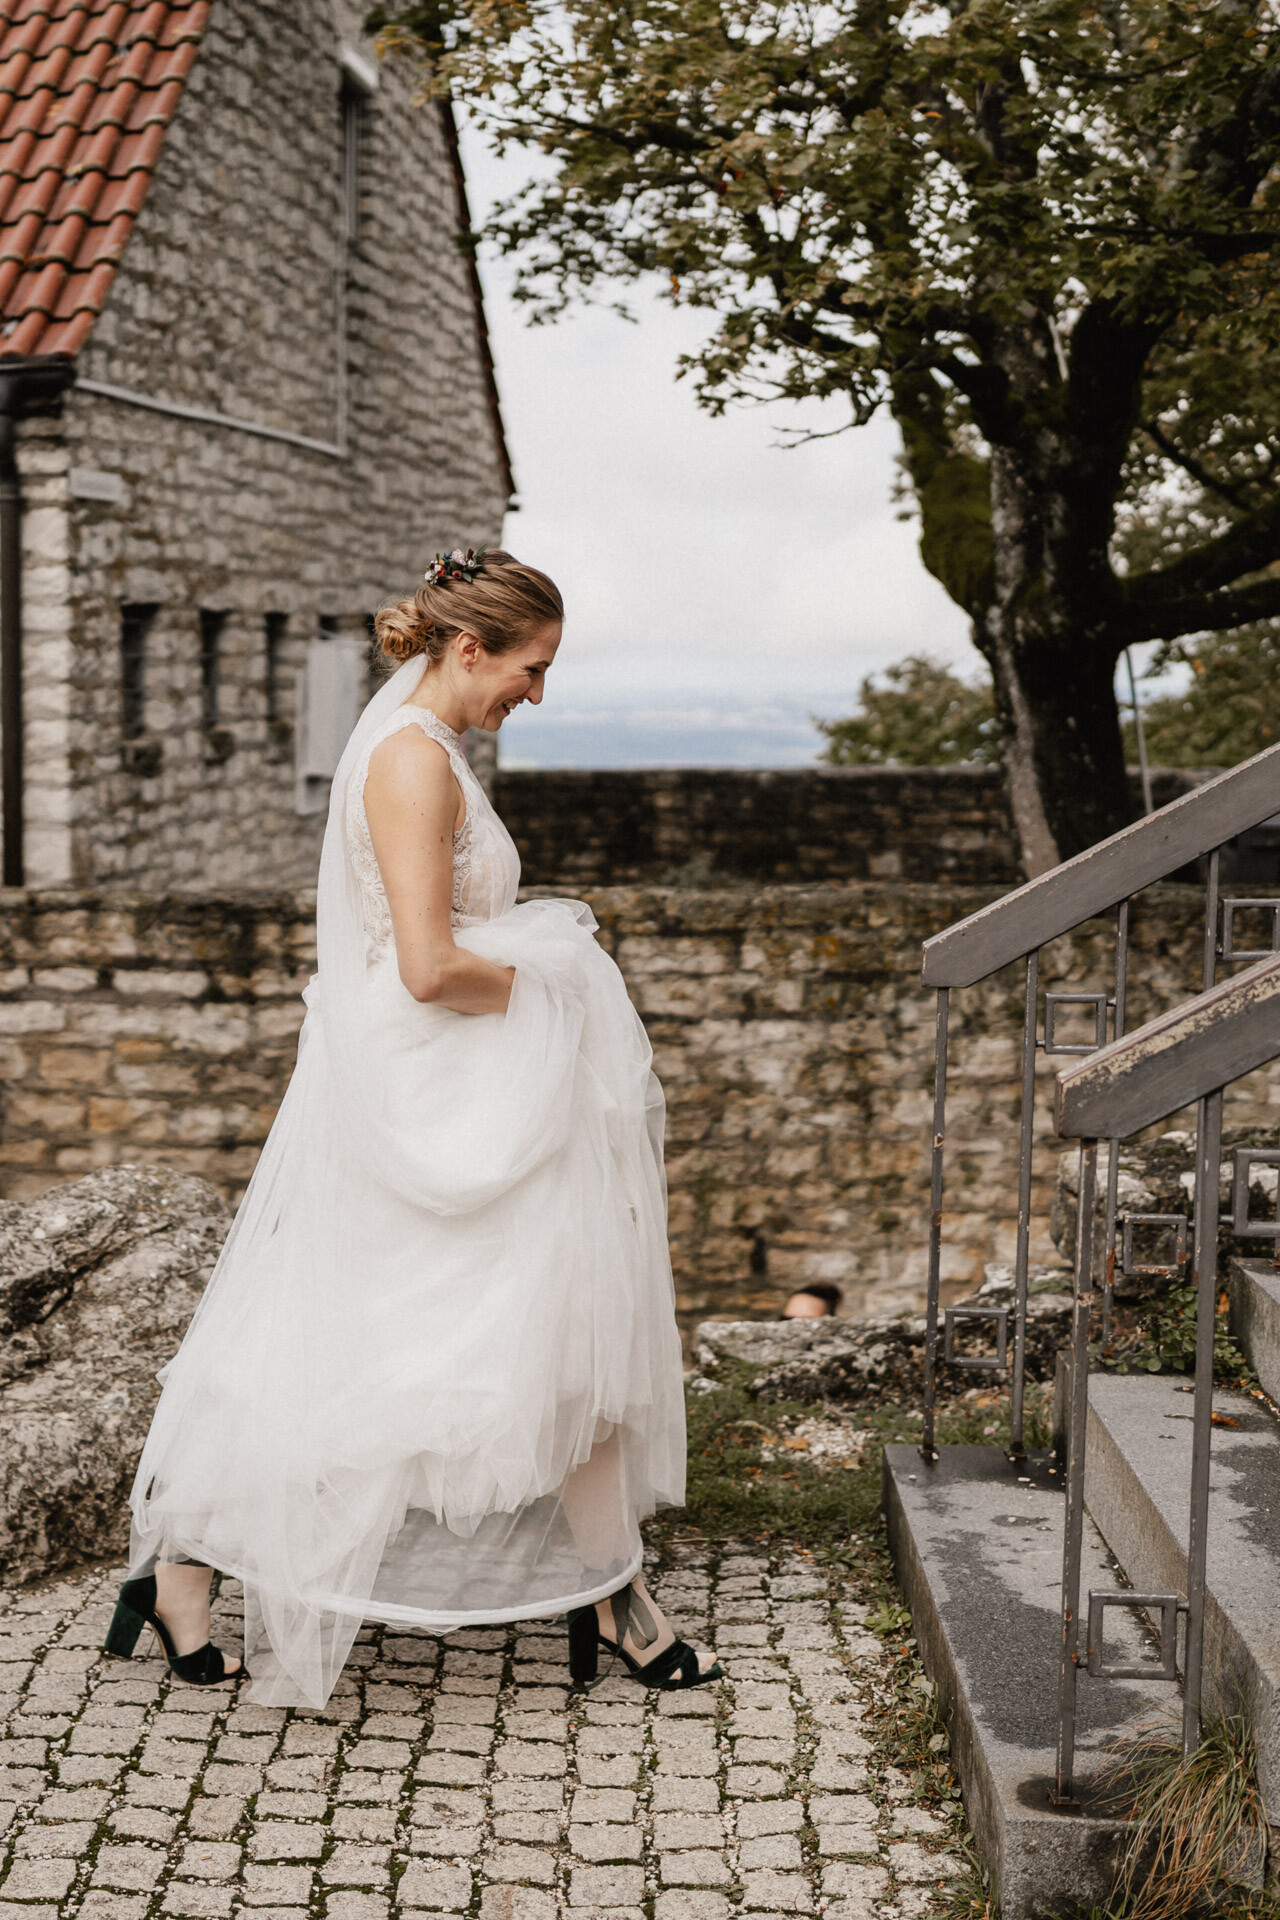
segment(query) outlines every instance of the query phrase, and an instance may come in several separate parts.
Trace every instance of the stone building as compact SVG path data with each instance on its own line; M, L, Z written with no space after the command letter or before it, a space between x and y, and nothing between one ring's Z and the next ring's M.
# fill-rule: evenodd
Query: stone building
M312 878L333 759L368 682L368 619L382 601L412 589L435 549L497 539L512 487L474 265L459 243L468 215L451 114L414 101L412 74L362 41L360 0L11 0L0 12L0 509L3 558L5 881L35 887L118 885L147 889L294 885Z

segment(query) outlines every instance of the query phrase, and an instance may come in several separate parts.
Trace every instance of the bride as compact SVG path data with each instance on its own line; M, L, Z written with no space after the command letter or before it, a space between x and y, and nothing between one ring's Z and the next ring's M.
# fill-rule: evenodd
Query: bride
M719 1676L672 1632L641 1582L640 1520L685 1493L682 1376L666 1231L662 1098L644 1031L583 902L543 898L517 904L518 854L461 751L466 728L495 732L521 701L539 701L560 640L563 604L551 580L502 551L455 551L432 566L416 595L376 616L382 651L400 664L357 722L334 779L317 892L318 971L309 984L296 1070L207 1290L164 1383L133 1490L133 1554L106 1647L127 1656L149 1622L179 1676L204 1685L252 1671L254 1701L322 1707L365 1620L433 1631L568 1612L573 1679L593 1679L601 1645L647 1685L678 1688ZM211 1568L244 1582L245 1659L227 1659L208 1643Z

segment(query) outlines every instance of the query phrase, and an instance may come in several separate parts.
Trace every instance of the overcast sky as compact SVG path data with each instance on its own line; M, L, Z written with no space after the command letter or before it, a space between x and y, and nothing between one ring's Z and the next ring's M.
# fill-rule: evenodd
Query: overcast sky
M581 311L552 327L529 328L509 296L509 264L482 257L488 322L520 506L507 522L507 547L550 572L564 592L569 619L541 709L522 708L501 730L506 764L563 765L694 764L787 765L810 761L821 744L809 717L850 713L861 677L910 652L927 651L971 669L976 661L963 617L919 562L915 525L899 522L891 498L897 435L887 417L855 432L789 449L778 444L782 425L837 426L845 416L834 403L808 410L742 408L717 421L698 409L691 384L675 380L677 356L704 337L708 317L673 309L647 291L635 296L639 325L598 310ZM518 163L497 164L475 132L462 128L473 220L518 182Z

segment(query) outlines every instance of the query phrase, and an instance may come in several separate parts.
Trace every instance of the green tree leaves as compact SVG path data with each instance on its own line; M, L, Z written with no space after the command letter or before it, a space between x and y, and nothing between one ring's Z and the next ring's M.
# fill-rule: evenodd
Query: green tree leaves
M1273 621L1223 634L1210 635L1166 648L1158 667L1175 661L1191 667L1190 682L1182 693L1159 696L1144 705L1143 714L1147 752L1152 765L1176 767L1231 766L1280 741L1280 622ZM1137 757L1132 722L1124 729L1131 756Z
M829 743L819 757L830 764L849 766L933 766L958 763L997 764L999 747L990 683L973 685L959 678L938 660L918 654L889 667L880 678L866 677L860 685L858 710L851 719L817 723Z

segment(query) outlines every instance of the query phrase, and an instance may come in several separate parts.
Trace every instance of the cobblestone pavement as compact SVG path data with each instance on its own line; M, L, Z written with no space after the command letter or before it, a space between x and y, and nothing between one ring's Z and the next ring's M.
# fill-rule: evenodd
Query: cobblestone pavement
M563 1622L458 1632L441 1639L367 1629L324 1714L253 1707L232 1690L183 1687L154 1656L125 1663L99 1654L120 1575L98 1574L0 1597L0 1676L7 1730L0 1752L0 1819L4 1827L0 1920L144 1920L152 1914L216 1920L245 1911L262 1920L392 1920L390 1915L474 1915L489 1920L729 1920L731 1914L889 1920L933 1912L955 1863L943 1818L914 1803L906 1776L877 1762L866 1734L865 1703L885 1655L857 1604L826 1599L820 1577L802 1559L697 1549L669 1565L655 1589L685 1635L716 1647L729 1679L685 1694L651 1694L613 1671L588 1694L570 1692ZM215 1606L215 1639L235 1646L239 1590L228 1587Z

